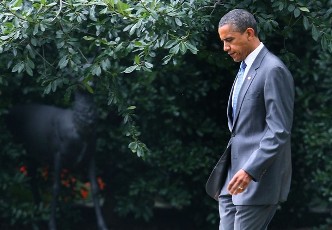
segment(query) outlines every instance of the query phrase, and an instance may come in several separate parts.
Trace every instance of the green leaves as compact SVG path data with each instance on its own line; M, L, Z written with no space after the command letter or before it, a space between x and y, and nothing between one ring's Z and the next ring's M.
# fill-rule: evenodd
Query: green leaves
M291 37L292 35L290 28L296 25L299 20L302 21L305 30L310 30L312 37L316 42L320 42L322 48L332 53L332 49L330 47L332 43L332 33L330 16L332 12L332 10L323 9L322 5L327 5L325 8L329 8L328 6L329 3L322 1L310 1L306 4L300 1L273 1L272 7L276 10L281 11L281 16L285 21L285 15L290 14L291 18L286 20L287 26L284 27L283 36L287 36ZM262 22L266 24L266 20L263 19ZM268 28L263 28L266 30ZM291 19L295 18L295 20Z
M302 7L304 6L298 8L298 9L303 12L308 12L309 14L310 10L306 7Z
M303 25L306 31L307 29L308 31L310 24L308 18L305 16L303 18Z
M197 54L198 50L196 47L197 46L195 46L189 42L186 42L184 43L186 48L190 50L193 54Z
M31 61L27 65L17 64L13 71L21 73L24 69L29 75L33 75L34 66L30 63L37 63L38 69L55 73L56 69L65 72L70 69L71 75L82 76L79 66L87 64L91 65L89 74L100 76L107 71L129 73L136 71L151 71L155 65L154 61L156 53L163 54L163 64L167 64L172 59L180 55L186 54L188 50L193 54L197 54L196 40L201 27L205 27L205 24L193 23L191 19L194 14L193 9L206 3L198 2L183 3L178 1L173 1L168 4L154 0L127 2L118 0L77 1L59 5L56 1L47 5L47 1L36 2L28 7L23 7L23 1L13 1L8 3L8 8L2 7L0 17L4 19L1 25L1 37L0 50L3 52L17 47L24 52L29 52ZM134 60L134 65L122 66L123 60L128 60L132 57L140 57L141 61ZM108 56L108 64L102 62L101 56ZM20 14L13 12L17 7L21 9ZM96 61L99 63L88 63L88 60ZM160 52L164 48L168 53ZM52 51L45 52L45 49L52 49ZM28 43L30 46L21 46ZM57 50L53 50L56 45Z
M139 68L139 65L132 65L134 66L130 66L126 68L123 72L126 73L130 73Z
M58 64L59 68L62 69L66 67L68 63L69 59L68 60L68 56L63 56L60 60Z
M182 21L178 18L177 17L173 20L175 20L176 25L181 26L183 25Z
M318 29L315 25L312 25L311 30L313 39L316 41L317 41L320 36L320 33Z
M145 144L141 142L137 141L133 142L131 142L128 146L132 152L137 154L138 157L143 157L147 155L148 151L148 150Z
M18 63L12 68L12 72L16 72L21 73L24 69L25 65L24 62L20 62Z
M18 72L16 73L21 73L25 70L28 75L33 76L33 70L35 67L34 61L33 63L32 60L27 57L24 61L21 61L14 65L12 69L12 71L13 73Z

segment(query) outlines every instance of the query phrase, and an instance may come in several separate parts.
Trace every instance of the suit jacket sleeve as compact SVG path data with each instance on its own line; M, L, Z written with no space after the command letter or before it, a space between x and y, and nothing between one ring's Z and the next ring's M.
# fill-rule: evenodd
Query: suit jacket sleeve
M244 170L252 176L254 181L259 181L262 176L273 162L279 152L284 151L286 143L290 141L290 137L293 118L294 90L293 79L287 68L283 65L276 65L273 67L265 70L264 99L266 113L265 122L265 132L262 136L259 146L251 155L243 167Z

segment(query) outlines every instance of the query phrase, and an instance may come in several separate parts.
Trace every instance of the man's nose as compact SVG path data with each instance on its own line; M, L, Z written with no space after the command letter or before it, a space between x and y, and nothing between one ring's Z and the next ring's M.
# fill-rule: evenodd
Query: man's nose
M229 52L230 46L226 43L224 43L223 48L223 50L227 52L228 50Z

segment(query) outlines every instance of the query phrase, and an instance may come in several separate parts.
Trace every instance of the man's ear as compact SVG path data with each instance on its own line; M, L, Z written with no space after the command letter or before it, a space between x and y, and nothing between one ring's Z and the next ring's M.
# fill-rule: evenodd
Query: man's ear
M247 34L248 40L250 40L254 38L255 37L255 33L254 29L249 27L249 29L248 27L245 33Z

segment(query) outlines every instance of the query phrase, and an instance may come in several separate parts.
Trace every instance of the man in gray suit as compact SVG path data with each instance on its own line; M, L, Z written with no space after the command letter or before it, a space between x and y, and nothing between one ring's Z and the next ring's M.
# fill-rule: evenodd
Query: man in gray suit
M241 62L241 67L233 86L229 98L227 115L229 128L231 132L231 137L229 144L231 151L231 162L226 180L221 190L219 198L220 230L255 230L266 229L276 211L278 203L286 200L290 188L291 178L291 145L290 140L293 117L294 91L293 79L287 67L261 43L257 34L257 24L254 16L245 10L235 9L223 16L219 23L218 32L223 45L223 49L232 57L235 62Z

